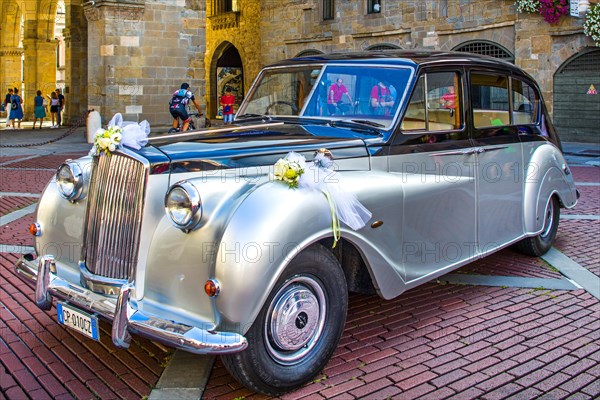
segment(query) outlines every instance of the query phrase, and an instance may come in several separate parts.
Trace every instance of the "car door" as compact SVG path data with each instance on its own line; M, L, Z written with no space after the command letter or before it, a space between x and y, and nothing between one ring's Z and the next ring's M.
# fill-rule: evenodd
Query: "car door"
M511 112L510 79L508 73L489 71L470 71L469 80L473 144L476 152L477 202L477 237L480 253L485 254L515 240L523 235L523 170L522 147L519 138L519 127L514 121L515 117Z
M414 284L440 274L442 270L448 269L473 257L476 247L476 210L475 177L472 165L475 156L465 128L463 100L463 81L461 71L438 71L426 72L419 77L400 127L390 147L389 166L390 173L399 175L403 186L403 200L401 210L402 239L398 252L402 262L405 282ZM454 99L450 93L450 87L454 89Z

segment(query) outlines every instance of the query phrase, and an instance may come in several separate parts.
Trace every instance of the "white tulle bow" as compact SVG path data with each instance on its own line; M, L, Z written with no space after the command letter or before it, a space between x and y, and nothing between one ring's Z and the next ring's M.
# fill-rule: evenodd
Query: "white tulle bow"
M329 204L332 218L332 228L334 239L334 248L340 237L340 221L344 223L354 230L358 230L365 226L372 216L371 212L360 203L353 194L344 190L341 184L341 177L333 168L333 160L329 158L323 153L318 153L314 158L312 163L307 163L303 156L294 152L289 152L283 161L289 165L299 165L302 171L298 181L298 189L320 190L325 196Z
M117 112L110 121L106 129L99 128L94 135L94 144L89 154L93 156L99 155L103 153L109 156L113 152L120 147L125 146L138 150L147 144L150 131L149 123L145 120L140 123L124 121L121 114Z
M122 138L120 144L137 150L144 146L148 143L148 138L150 131L150 126L147 120L138 123L131 121L123 121L122 113L118 113L113 116L107 127L117 127L121 129L122 133Z

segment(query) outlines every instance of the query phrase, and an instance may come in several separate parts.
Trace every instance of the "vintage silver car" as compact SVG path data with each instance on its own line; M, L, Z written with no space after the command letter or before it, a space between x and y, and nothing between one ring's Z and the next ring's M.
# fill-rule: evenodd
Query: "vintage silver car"
M560 208L574 208L578 194L538 87L531 77L508 62L461 53L415 51L312 56L279 62L262 70L235 116L235 125L179 134L151 136L147 145L138 150L122 147L108 154L66 161L42 193L34 226L36 254L24 256L15 266L20 276L36 285L36 301L40 308L49 309L55 298L59 322L98 340L98 318L112 321L112 340L117 347L127 348L132 333L195 353L220 354L228 370L242 383L257 391L275 395L297 388L323 369L343 332L349 291L375 293L387 299L512 244L525 253L536 257L549 250L558 229ZM290 154L300 155L309 164L321 153L334 161L335 178L327 184L364 206L371 214L363 227L335 226L336 202L317 190L295 187L274 177L274 164Z

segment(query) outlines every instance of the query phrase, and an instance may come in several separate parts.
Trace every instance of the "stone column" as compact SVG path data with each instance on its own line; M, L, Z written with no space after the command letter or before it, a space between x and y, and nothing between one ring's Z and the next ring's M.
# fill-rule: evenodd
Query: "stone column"
M56 42L37 39L23 39L24 57L24 76L23 78L25 87L24 91L21 95L24 103L24 120L33 120L34 107L33 100L36 95L37 90L42 90L44 95L49 94L55 85L56 79Z
M71 124L76 123L82 115L88 108L88 53L87 22L80 0L65 0L66 16L66 27L63 32L65 47L65 76L66 86L64 92L67 102L63 117L66 123Z
M23 53L23 49L18 47L0 47L0 83L1 85L0 90L2 94L2 100L5 95L9 87L16 87L20 89L22 80L21 75L21 61Z
M93 2L85 3L84 10L88 23L87 37L88 41L88 107L99 111L105 124L117 112L122 113L125 120L137 120L139 106L136 106L136 96L143 96L143 86L139 81L142 77L140 60L140 39L143 34L143 17L145 5L143 0L126 0L118 2L107 0L97 0Z

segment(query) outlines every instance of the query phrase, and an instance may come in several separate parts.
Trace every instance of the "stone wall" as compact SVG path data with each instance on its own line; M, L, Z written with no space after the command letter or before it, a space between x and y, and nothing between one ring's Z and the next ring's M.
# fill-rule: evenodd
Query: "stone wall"
M590 39L583 35L582 19L563 16L558 26L551 26L538 14L517 14L513 0L468 1L464 0L420 1L383 1L381 13L367 14L366 1L358 2L337 1L335 19L323 22L322 13L322 0L288 0L284 4L276 0L262 0L263 15L261 21L262 60L263 65L285 58L294 56L305 50L317 50L325 53L347 51L361 51L377 45L390 45L406 49L421 48L451 50L468 41L490 41L502 46L515 56L514 62L536 78L541 87L548 107L552 110L553 75L562 63L585 47L594 45Z
M205 42L205 13L204 2L189 0L128 0L117 3L111 1L97 0L94 5L86 4L85 12L88 22L88 107L99 110L105 124L114 113L121 112L125 120L135 121L148 120L152 127L163 127L171 124L172 119L168 111L168 103L172 94L184 82L188 82L198 101L203 107L205 80L204 64Z

